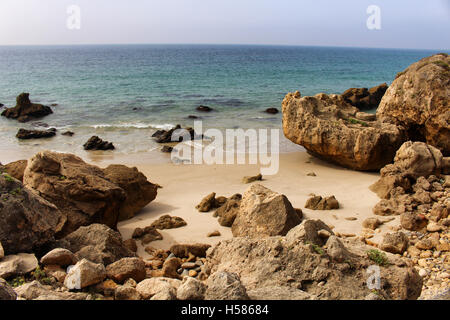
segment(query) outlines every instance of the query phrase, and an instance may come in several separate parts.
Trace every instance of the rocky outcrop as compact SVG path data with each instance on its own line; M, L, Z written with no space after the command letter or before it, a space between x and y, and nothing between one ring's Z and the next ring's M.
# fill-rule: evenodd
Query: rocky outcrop
M380 104L381 100L385 93L388 88L387 83L382 84L369 89L365 88L351 88L345 91L342 96L346 102L356 107L361 110L376 110Z
M72 251L79 260L84 258L93 262L100 263L107 265L126 257L133 257L136 255L128 249L124 244L121 235L117 232L109 228L105 225L99 224L93 224L86 227L82 227L60 240L57 244L61 247Z
M106 179L117 185L125 191L126 199L121 203L119 211L119 221L130 219L138 212L157 197L157 185L154 184L148 181L145 175L140 172L135 167L131 168L123 165L111 165L103 170Z
M29 97L29 93L23 93L16 97L16 106L12 108L7 108L3 111L1 115L9 118L16 119L20 122L25 122L48 115L53 113L50 107L39 104L35 104L30 101Z
M299 92L287 94L282 103L283 119L283 128L285 136L294 143L301 145L310 153L318 157L351 169L372 171L378 170L391 162L397 150L405 140L403 133L396 125L380 121L360 120L368 118L361 117L362 113L355 107L346 102L342 96L321 94L311 97L301 97Z
M22 182L23 182L23 178L24 172L28 162L27 160L19 160L7 164L4 166L4 170L10 175L16 179Z
M57 206L62 213L68 218L61 233L65 235L75 230L79 227L93 223L103 223L115 230L119 218L120 210L126 198L126 194L123 189L109 180L100 168L86 163L80 158L74 155L45 151L37 154L29 160L24 175L24 185L35 190L44 198Z
M285 235L291 229L300 223L301 219L286 196L274 192L259 184L255 184L250 187L243 195L238 214L232 225L232 232L235 237L245 236L252 237L260 237L280 235Z
M6 254L25 252L39 251L54 240L55 235L61 231L66 221L65 216L59 211L57 207L22 185L22 183L7 174L0 174L0 222L0 242L1 242Z
M450 93L450 57L444 53L431 56L423 59L413 64L398 75L386 92L377 111L377 118L403 126L407 130L408 139L414 141L425 141L429 144L441 150L444 156L450 156L450 109L448 104Z
M235 238L220 242L208 252L207 261L205 266L207 273L211 275L222 272L234 273L239 274L242 285L246 288L247 292L268 287L287 287L300 289L309 295L315 296L319 299L365 299L371 292L367 285L367 269L376 263L368 258L367 252L373 248L358 241L339 239L334 236L330 236L323 246L306 242L299 238L291 237L291 241L287 240L289 233L287 237L271 237L255 239L249 238ZM390 264L380 266L381 288L378 293L388 299L416 299L420 296L422 285L422 279L417 272L406 260L391 254L386 254ZM316 234L315 238L320 238L320 234Z
M19 129L16 135L17 138L22 140L33 139L47 138L52 137L56 135L56 129L52 128L47 130L29 130L21 128L22 129Z

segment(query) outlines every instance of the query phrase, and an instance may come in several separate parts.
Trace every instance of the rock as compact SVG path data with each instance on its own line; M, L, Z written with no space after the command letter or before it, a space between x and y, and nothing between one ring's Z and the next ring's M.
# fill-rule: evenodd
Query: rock
M60 292L51 289L51 287L42 285L41 283L35 280L35 281L30 282L16 288L15 287L15 291L21 299L30 300L86 300L89 294L85 293Z
M339 204L335 197L333 196L323 198L320 196L313 196L306 201L305 208L306 208L314 210L328 210L339 209Z
M146 245L154 241L163 240L163 236L153 227L149 226L151 227L146 227L144 230L144 234L141 238L141 241L143 245Z
M163 146L161 150L161 152L166 153L171 153L173 151L173 147L169 146Z
M169 251L175 255L176 257L183 258L189 257L189 253L196 257L205 257L206 255L206 251L212 246L208 244L174 244L176 245L172 245Z
M255 176L247 176L242 179L242 181L244 184L248 184L256 181L260 181L262 180L262 176L263 175L259 174Z
M201 105L197 107L196 109L197 111L206 112L210 112L214 110L211 107L207 106L206 106Z
M308 176L314 177L317 175L313 172L311 172L306 175Z
M100 138L97 136L92 136L83 146L84 150L113 150L115 149L114 145L110 142L106 141L104 141Z
M382 241L380 245L380 249L385 251L388 252L396 254L403 254L406 250L408 246L409 242L409 240L407 236L402 232L398 232L394 233L391 233L385 234Z
M198 273L197 272L196 270L189 270L188 272L188 276L191 277L196 277Z
M264 111L267 113L272 114L278 114L279 112L280 111L276 108L272 108L274 107L270 108L268 108Z
M446 54L438 54L425 58L411 65L405 70L398 74L396 78L386 92L377 111L377 118L382 118L405 127L409 139L415 141L425 141L429 144L437 148L446 156L450 156L450 110L448 106L448 99L450 92L450 82L449 71L450 57Z
M138 282L145 280L146 276L145 264L143 260L139 258L123 258L111 264L106 267L107 276L111 279L119 283L122 283L127 280L131 278Z
M178 125L173 128L169 130L158 130L151 136L155 138L157 143L163 143L180 142L188 140L193 140L202 139L204 135L198 135L193 128L186 128L182 129L180 125Z
M60 248L56 248L47 253L46 255L41 258L40 263L43 265L47 265L68 266L76 264L78 260L72 252L66 249Z
M242 284L239 277L236 273L232 273L224 271L213 273L209 278L206 283L207 287L205 294L205 300L249 300L249 298L246 289Z
M340 240L336 236L332 235L328 239L326 243L326 251L333 261L340 263L353 260L352 259L352 255L346 248Z
M136 241L133 239L128 239L124 241L123 240L123 245L129 250L132 252L137 252L138 249Z
M196 263L192 262L186 262L182 264L181 267L181 268L186 269L193 269L197 267Z
M180 300L204 300L204 298L206 290L206 285L202 282L191 277L185 277L177 291L177 299Z
M9 118L16 119L20 122L25 122L48 115L53 113L50 107L39 104L33 104L29 99L29 93L23 93L16 97L16 106L12 108L7 108L3 111L1 115Z
M152 227L162 230L167 229L179 228L187 225L187 224L181 217L177 217L168 215L163 215L151 224Z
M436 223L432 222L430 222L427 226L427 231L430 232L439 232L444 230L444 227Z
M244 193L238 214L232 226L232 230L233 236L238 237L242 236L257 237L284 235L292 228L301 223L301 219L289 201L286 196L274 192L258 184L254 184Z
M320 236L319 231L323 230L327 231L330 235L334 235L334 234L330 227L320 220L316 220L308 219L309 220L304 220L301 224L295 227L288 232L286 236L286 241L290 244L294 244L298 242L305 243L303 244L310 243L320 246L323 246L327 241L328 239Z
M381 222L378 218L372 217L365 219L362 224L363 227L366 228L373 230L377 229L382 223Z
M197 210L201 212L208 212L213 209L216 208L216 198L215 200L216 193L213 192L204 198L202 200L196 207Z
M19 160L5 165L4 168L7 173L16 179L22 182L23 182L23 178L24 172L28 162L27 160Z
M214 274L219 272L238 273L242 284L248 292L256 289L268 287L287 287L298 288L310 295L326 300L349 299L364 299L370 292L366 285L368 280L367 273L368 267L375 263L367 257L367 251L374 248L364 244L359 240L339 239L349 254L336 254L337 260L346 259L342 262L335 261L328 253L328 248L306 244L301 241L288 241L288 237L277 236L264 238L235 238L219 242L216 246L209 250L205 268L211 276L207 281L209 283ZM417 299L420 295L422 288L422 279L411 265L404 263L403 258L387 253L390 265L381 266L381 285L380 294L390 299ZM330 246L330 253L336 249L338 253L341 249L332 247L336 244L330 245L337 239L332 236L328 239ZM212 288L208 286L207 295L210 288L219 294L213 296L220 299L220 286Z
M108 180L103 171L97 167L86 163L80 158L74 155L44 151L38 153L28 161L28 165L24 174L24 185L34 189L44 198L57 206L62 213L68 217L60 236L66 235L76 230L81 226L88 225L92 223L101 223L115 229L119 218L120 209L126 197L124 190L114 183Z
M4 250L2 245L0 241L0 261L4 256Z
M101 263L107 265L126 257L133 257L136 255L128 249L123 242L120 233L116 232L105 225L99 224L93 224L86 227L81 227L77 230L59 241L59 245L75 253L78 259L82 259L84 258L97 263Z
M29 139L34 139L47 138L52 137L56 135L56 129L52 128L53 129L43 130L29 130L21 128L22 129L19 129L16 135L17 138L20 139L24 140Z
M137 286L136 289L142 297L142 298L147 300L151 298L157 294L163 292L168 292L172 293L176 298L176 292L178 288L182 285L180 280L166 278L162 277L157 278L152 278L141 281Z
M17 299L17 295L14 290L7 282L7 281L1 278L0 279L0 301L12 300L16 300Z
M263 301L272 300L280 300L284 301L289 300L315 300L318 298L313 295L311 295L301 290L287 286L283 287L270 286L268 287L258 288L251 290L247 291L250 300L265 300Z
M103 170L106 179L117 185L125 191L126 197L125 201L120 205L119 221L130 219L137 213L157 197L157 185L154 184L148 181L145 175L140 172L136 167L130 168L123 165L111 165Z
M318 157L351 169L367 171L378 170L391 162L397 150L405 140L403 132L395 125L379 121L362 121L355 118L359 110L346 102L342 96L334 95L319 94L313 97L301 97L295 94L289 93L284 99L282 104L283 118L283 130L286 137L293 142L306 148L309 153Z
M423 239L419 241L415 244L415 247L421 250L429 250L433 249L434 246L432 241L429 239Z
M389 199L392 190L399 186L408 191L412 184L411 179L414 183L416 179L422 176L427 177L431 175L439 175L441 170L443 157L439 150L422 142L415 142L407 141L398 150L394 159L394 163L386 166L380 172L382 177L374 184L369 188L381 198Z
M217 237L221 236L221 233L218 231L216 230L207 234L207 237Z
M67 136L71 136L70 137L74 135L75 133L71 131L66 131L62 133L60 134L62 135Z
M418 231L426 227L427 223L427 219L422 215L421 215L414 213L409 212L405 212L400 216L400 220L402 228L412 231Z
M53 241L56 233L60 232L66 220L63 214L51 203L41 197L31 190L23 186L21 182L6 174L0 174L0 222L0 241L6 254L12 254L22 252L30 252L39 251Z
M168 258L164 263L162 269L163 276L169 278L177 279L181 279L181 278L177 272L178 269L181 265L181 260L178 258L173 257L175 258Z
M233 224L240 209L241 199L241 197L238 197L234 196L229 199L228 199L226 203L217 209L215 213L219 218L218 221L221 226L227 227L231 227Z
M377 109L388 87L386 83L380 85L369 89L365 88L351 88L345 91L342 96L347 103L349 103L355 107L362 110L373 110Z
M171 301L172 300L176 300L176 292L175 290L166 288L159 292L154 295L150 300L167 300Z
M141 296L138 291L134 288L133 287L119 286L115 291L115 300L141 300Z
M64 282L64 285L71 290L76 289L80 290L80 289L102 282L106 277L106 272L105 267L101 264L97 264L92 262L85 259L83 259L72 267L68 269L68 272Z
M24 275L33 271L38 267L38 261L34 254L20 253L16 255L8 255L3 258L0 262L0 277L5 279L13 276Z

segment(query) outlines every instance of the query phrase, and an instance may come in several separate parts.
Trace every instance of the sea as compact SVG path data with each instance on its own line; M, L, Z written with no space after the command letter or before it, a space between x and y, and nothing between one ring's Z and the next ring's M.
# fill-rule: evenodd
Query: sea
M389 84L395 79L396 74L420 59L438 52L423 50L351 48L336 47L226 45L81 45L77 46L0 46L0 103L13 108L16 96L23 92L28 92L32 102L51 106L54 113L46 117L23 124L0 116L0 163L27 157L44 149L75 153L81 156L93 155L81 147L93 134L114 143L116 150L100 153L108 155L116 154L145 157L151 154L160 154L160 146L150 137L156 129L168 129L176 125L193 126L194 121L189 115L198 116L204 128L231 129L282 129L281 112L275 115L263 112L270 107L281 109L281 102L287 93L299 90L303 96L321 93L341 93L351 87L372 87L385 82ZM48 139L20 141L15 137L18 128L41 129L55 127L59 133L69 130L76 134L72 137L59 135ZM281 152L295 151L296 146L284 139L282 143ZM213 108L212 112L204 114L195 110L200 104Z

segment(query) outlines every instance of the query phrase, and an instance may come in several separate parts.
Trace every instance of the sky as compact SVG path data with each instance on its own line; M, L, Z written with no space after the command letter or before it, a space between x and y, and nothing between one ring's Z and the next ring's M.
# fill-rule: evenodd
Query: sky
M175 44L260 44L283 45L350 46L359 47L435 49L448 50L450 46L450 0L246 0L0 0L0 45L50 45L73 44L115 44L138 43ZM367 14L367 8L374 4L380 8L380 29L368 30L367 21L371 14ZM76 5L80 10L79 20L73 20L76 14L67 11L70 5ZM80 21L80 29L68 29L68 21Z

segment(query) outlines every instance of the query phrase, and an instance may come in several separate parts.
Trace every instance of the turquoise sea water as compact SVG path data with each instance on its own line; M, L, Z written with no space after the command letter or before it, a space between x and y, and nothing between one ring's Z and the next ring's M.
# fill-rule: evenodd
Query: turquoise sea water
M55 103L54 114L37 121L23 125L11 120L0 117L0 151L7 159L7 150L14 149L30 154L44 148L69 152L82 153L82 144L91 136L95 134L114 142L117 148L114 152L129 154L147 152L158 147L149 136L155 129L178 124L189 126L194 122L186 116L193 114L201 117L206 128L281 128L281 114L271 115L262 112L269 107L280 108L282 100L286 93L298 90L304 95L313 95L320 92L331 93L341 93L349 87L371 87L384 82L391 83L396 74L412 63L436 52L432 51L352 48L220 45L112 45L107 46L34 46L0 47L0 102L9 107L15 106L15 97L22 92L29 92L32 101L49 105ZM73 138L59 136L51 139L20 142L14 137L19 126L29 128L43 123L51 127L76 132ZM198 105L208 105L216 110L207 114L194 111Z

